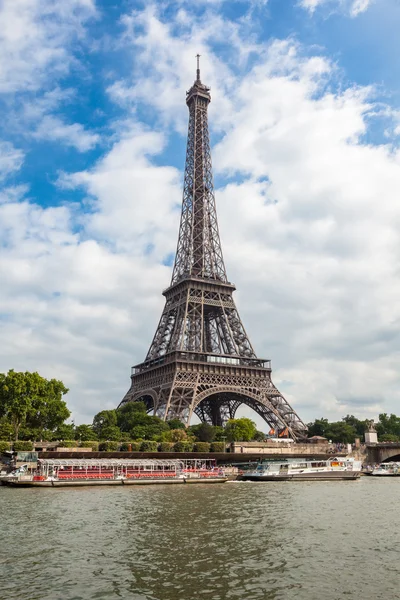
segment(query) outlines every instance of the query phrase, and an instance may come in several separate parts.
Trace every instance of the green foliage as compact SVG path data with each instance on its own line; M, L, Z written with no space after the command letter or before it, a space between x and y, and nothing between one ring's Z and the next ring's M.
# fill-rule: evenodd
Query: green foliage
M0 419L0 440L9 440L12 438L13 434L13 428L10 422L4 417Z
M117 410L103 410L96 414L93 419L92 429L98 437L100 439L107 439L107 435L106 437L103 430L114 427L117 427Z
M225 448L226 444L223 442L212 442L210 446L210 451L213 452L218 453L216 452L221 453L225 452Z
M247 418L241 418L239 419L232 419L228 420L225 430L226 436L229 441L249 441L253 440L256 433L256 427L255 423L251 420Z
M175 443L173 447L175 453L176 452L186 452L186 443L182 441L179 441Z
M140 447L140 451L143 452L156 452L158 449L158 442L155 441L145 440L141 443Z
M75 435L75 427L73 423L69 424L63 423L63 424L59 426L56 430L53 435L53 439L58 441L63 440L71 440Z
M36 373L10 371L6 374L0 374L0 417L5 417L12 427L15 440L18 440L19 432L22 426L26 425L31 428L39 430L53 430L60 425L69 417L70 413L62 396L66 394L68 390L61 381L53 379L47 380Z
M140 451L140 448L141 442L140 442L135 441L131 442L131 450L132 452L136 452Z
M64 440L59 443L59 447L67 448L71 448L78 447L78 442L74 440Z
M10 443L7 441L0 440L0 453L3 452L9 451L11 446L10 447Z
M164 441L160 443L159 448L160 452L173 452L174 450L174 444L171 442Z
M33 443L29 441L23 441L19 440L21 441L15 441L13 445L13 450L16 451L33 451L34 447Z
M352 415L348 415L341 420L342 421L330 422L325 418L317 419L308 425L308 437L319 436L325 437L335 443L354 443L356 436L363 440L364 433L368 422L360 420Z
M261 442L265 440L266 439L266 435L264 432L260 431L257 430L253 438L254 441L261 441Z
M380 436L380 441L383 442L398 442L400 438L398 436L388 433L390 434L384 434Z
M99 444L99 450L102 451L111 452L120 450L119 449L119 442L115 441L104 441Z
M99 438L100 440L111 441L120 441L121 439L121 431L119 427L117 426L107 426L103 428L102 429Z
M218 428L211 425L207 423L201 423L190 428L191 432L195 435L196 440L203 442L211 442L215 440Z
M209 452L210 450L210 443L206 442L196 442L194 445L194 452Z
M176 418L174 418L166 422L171 430L182 429L186 429L185 425L183 422Z
M179 441L174 444L173 449L174 452L192 452L193 450L194 445L192 442L188 441Z
M83 424L75 427L75 439L77 439L81 441L81 442L92 441L96 439L97 435L93 430L92 425Z
M380 441L395 441L393 440L384 440L383 437L388 435L400 438L400 417L393 414L381 413L379 416L379 420L376 425L376 429Z
M155 416L151 416L146 414L138 413L135 426L131 429L130 433L132 438L135 439L141 438L145 440L151 440L160 439L163 433L164 432L170 430L167 424L159 418Z
M85 440L80 443L80 447L85 448L92 448L92 451L98 451L99 447L99 442L94 440Z
M142 402L129 402L116 411L117 423L116 423L123 432L130 432L137 423L137 418L139 414L146 415L146 405Z

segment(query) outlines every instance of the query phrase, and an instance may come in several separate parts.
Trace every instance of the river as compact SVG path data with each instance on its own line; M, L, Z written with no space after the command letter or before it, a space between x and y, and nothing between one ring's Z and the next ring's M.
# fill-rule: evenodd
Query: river
M0 600L191 600L195 598L206 600L289 600L400 599L399 573L400 545L399 510L400 478L382 479L364 477L355 482L298 482L264 483L234 482L221 485L56 489L20 489L0 487Z

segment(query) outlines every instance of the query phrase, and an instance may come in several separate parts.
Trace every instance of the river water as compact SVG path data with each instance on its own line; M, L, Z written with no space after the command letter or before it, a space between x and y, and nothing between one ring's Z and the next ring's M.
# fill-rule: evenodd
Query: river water
M399 499L400 495L400 478L382 479L364 477L355 482L298 482L262 483L236 482L219 485L200 485L56 489L20 489L0 487L0 600L115 600L119 599L140 600L267 600L288 599L293 600L400 599L399 563L400 559Z

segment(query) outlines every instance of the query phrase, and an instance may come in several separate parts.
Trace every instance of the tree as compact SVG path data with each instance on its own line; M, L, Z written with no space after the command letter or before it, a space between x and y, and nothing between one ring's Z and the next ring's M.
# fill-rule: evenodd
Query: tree
M211 442L215 440L216 436L216 430L217 428L205 422L200 424L195 425L189 428L192 433L194 434L196 439L201 442Z
M54 440L73 440L75 437L75 427L74 423L66 424L68 423L63 423L63 424L59 426L56 430L53 435Z
M266 435L264 432L260 431L257 430L253 438L256 441L263 441L266 439Z
M229 441L250 441L253 439L256 432L256 427L255 423L251 420L247 418L242 418L238 419L229 419L225 428L226 436Z
M396 437L400 437L400 418L394 414L387 415L387 413L381 413L379 416L379 420L376 426L376 429L380 440L381 438L389 434Z
M327 437L326 434L327 429L329 425L329 423L327 419L322 418L320 419L316 419L313 423L309 423L308 426L308 436L311 437L316 436Z
M94 417L92 427L94 431L100 439L110 439L103 436L103 429L117 426L117 410L104 410L97 413Z
M92 441L97 439L97 435L93 430L92 425L83 424L75 427L75 439L77 439L83 441Z
M177 418L174 418L166 422L171 430L182 429L186 429L185 424Z
M360 420L353 415L348 415L342 419L344 422L353 427L356 433L356 436L360 438L362 440L364 439L364 435L369 423L368 420Z
M116 424L120 427L121 431L128 432L134 427L137 422L138 415L147 415L146 405L142 402L129 402L116 411L117 422Z
M131 430L131 439L136 439L157 440L161 438L162 433L169 430L168 425L158 417L145 414L138 413L136 419L135 424Z
M69 417L70 412L61 397L69 391L60 380L47 380L36 373L10 371L6 375L1 373L0 382L0 414L6 417L12 426L15 440L18 440L18 435L22 425L27 424L40 430L52 429Z
M101 431L99 435L99 439L102 440L120 441L121 439L121 431L119 427L115 425L108 425L110 426L105 426L101 428Z
M353 443L356 436L356 432L353 426L348 424L343 421L339 421L337 422L329 423L328 429L326 431L326 436L334 442L337 443Z

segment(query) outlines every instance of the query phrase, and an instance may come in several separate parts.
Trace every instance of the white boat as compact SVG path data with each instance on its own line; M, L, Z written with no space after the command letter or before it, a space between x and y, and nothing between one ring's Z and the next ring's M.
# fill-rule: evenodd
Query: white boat
M223 483L227 481L222 470L216 467L214 460L203 461L200 465L198 460L162 459L105 459L39 459L37 467L34 471L29 471L28 465L24 465L2 478L1 483L5 485L28 487L53 487L121 485L146 484L212 483Z
M290 460L282 462L273 462L273 461L261 463L255 470L246 472L241 475L240 479L247 481L284 481L295 480L306 481L323 480L352 480L360 477L361 469L361 462L350 458L333 458L326 460Z
M386 463L382 463L373 469L369 474L372 476L400 476L400 463L396 462L390 462Z

